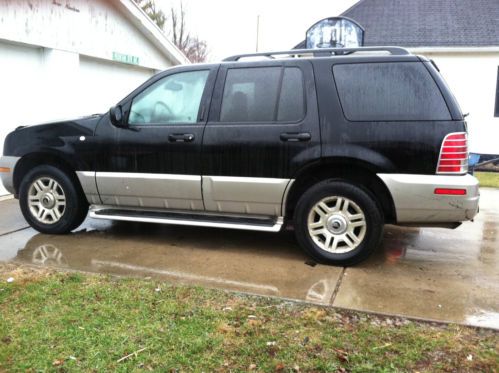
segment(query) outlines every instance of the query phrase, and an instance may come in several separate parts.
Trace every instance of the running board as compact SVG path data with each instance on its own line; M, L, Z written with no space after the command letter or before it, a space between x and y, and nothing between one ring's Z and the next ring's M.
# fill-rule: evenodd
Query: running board
M271 232L277 232L281 230L283 223L283 217L272 218L268 217L248 217L208 214L200 214L180 212L168 212L141 210L132 210L104 207L91 206L89 214L90 218L140 222L195 226L224 228Z

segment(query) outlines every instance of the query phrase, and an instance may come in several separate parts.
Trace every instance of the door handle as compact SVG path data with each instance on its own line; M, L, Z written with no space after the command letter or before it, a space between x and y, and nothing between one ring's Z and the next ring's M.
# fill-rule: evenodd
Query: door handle
M280 137L281 141L297 142L298 141L309 141L311 138L311 134L307 132L304 132L300 133L281 133Z
M168 138L170 142L192 142L195 138L194 134L169 134Z

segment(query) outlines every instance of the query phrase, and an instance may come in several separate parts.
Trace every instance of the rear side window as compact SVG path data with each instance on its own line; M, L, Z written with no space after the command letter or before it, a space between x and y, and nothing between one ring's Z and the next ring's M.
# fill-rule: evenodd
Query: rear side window
M251 68L234 68L227 71L222 101L220 118L220 122L271 122L280 121L285 122L302 120L305 112L302 71L298 68L292 67L253 67Z
M378 63L340 64L333 67L334 76L343 110L346 118L351 121L377 121L450 120L451 118L448 108L437 85L423 64L418 62L401 62L399 63Z
M278 110L277 121L296 121L302 119L305 113L304 100L304 95L303 78L301 70L295 67L287 68L285 67Z

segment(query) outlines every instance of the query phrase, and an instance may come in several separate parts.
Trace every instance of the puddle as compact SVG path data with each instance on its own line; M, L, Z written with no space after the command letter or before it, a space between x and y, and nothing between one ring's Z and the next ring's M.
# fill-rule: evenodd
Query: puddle
M311 261L298 247L291 232L271 233L107 221L87 219L77 232L67 235L42 235L30 228L0 235L0 260L10 260L34 265L126 276L159 278L170 282L191 284L330 305L342 268L322 265ZM481 211L474 223L469 222L454 230L386 226L382 247L368 261L346 270L333 305L346 308L456 322L499 329L499 223L497 217L499 210L499 190L484 190L482 194ZM0 214L8 214L12 221L2 220L4 229L21 226L26 223L16 217L12 201L3 201Z

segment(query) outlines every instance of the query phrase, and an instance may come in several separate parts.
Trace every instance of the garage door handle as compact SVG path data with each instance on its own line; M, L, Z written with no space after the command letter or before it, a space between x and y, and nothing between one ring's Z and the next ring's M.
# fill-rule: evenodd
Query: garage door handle
M195 138L194 134L170 134L169 137L168 136L170 142L192 142Z
M311 134L307 132L302 132L304 133L281 133L280 137L281 141L309 141L311 138Z

